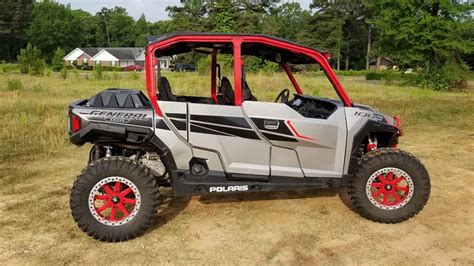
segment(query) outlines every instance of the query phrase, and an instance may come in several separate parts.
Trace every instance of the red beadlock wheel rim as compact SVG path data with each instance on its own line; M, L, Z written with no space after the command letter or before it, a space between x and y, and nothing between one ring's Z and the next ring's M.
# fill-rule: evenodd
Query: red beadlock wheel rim
M406 205L413 196L414 188L414 183L410 176L402 170L397 168L384 168L377 171L370 176L367 182L366 189L366 193L369 200L376 206L382 209L388 210L392 210L400 208Z
M140 207L140 194L135 184L126 178L120 177L110 177L102 179L92 189L89 196L89 209L96 220L105 225L114 226L122 225L127 223L135 217Z

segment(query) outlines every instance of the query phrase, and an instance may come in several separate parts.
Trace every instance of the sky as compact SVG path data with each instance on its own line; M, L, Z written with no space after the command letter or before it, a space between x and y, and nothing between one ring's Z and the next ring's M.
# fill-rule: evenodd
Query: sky
M166 7L172 5L180 5L180 0L58 0L56 1L65 4L70 4L72 9L81 9L94 14L99 11L103 7L111 8L115 6L121 6L127 9L128 13L136 19L140 17L142 13L145 14L147 21L155 22L156 21L169 19L166 11ZM299 2L303 8L308 9L311 0L305 0L295 1L289 0L293 2Z

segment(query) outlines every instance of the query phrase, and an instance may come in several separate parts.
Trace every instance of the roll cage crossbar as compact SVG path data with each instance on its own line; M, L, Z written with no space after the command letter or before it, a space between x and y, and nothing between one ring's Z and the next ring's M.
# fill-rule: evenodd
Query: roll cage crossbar
M162 116L162 113L158 105L157 86L157 79L155 70L155 66L159 63L156 57L157 53L174 45L184 43L199 43L204 44L223 43L232 44L232 52L234 60L234 74L235 106L242 106L242 68L243 64L242 55L242 44L260 44L287 51L294 54L307 56L319 64L333 86L336 92L345 106L352 106L352 102L332 70L325 56L319 51L270 36L262 35L215 34L195 33L192 34L173 34L161 37L156 41L149 44L146 49L145 62L147 93L149 97L157 115ZM217 92L216 72L217 60L217 49L213 48L211 54L211 97L218 103ZM302 90L292 73L290 68L286 62L279 62L281 67L285 71L297 93L303 94Z

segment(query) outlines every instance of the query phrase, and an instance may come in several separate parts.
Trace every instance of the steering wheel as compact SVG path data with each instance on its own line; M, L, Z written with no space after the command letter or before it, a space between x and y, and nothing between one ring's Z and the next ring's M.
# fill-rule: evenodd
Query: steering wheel
M275 100L275 103L279 102L282 103L287 103L290 95L290 93L289 89L286 88L284 89L280 92Z

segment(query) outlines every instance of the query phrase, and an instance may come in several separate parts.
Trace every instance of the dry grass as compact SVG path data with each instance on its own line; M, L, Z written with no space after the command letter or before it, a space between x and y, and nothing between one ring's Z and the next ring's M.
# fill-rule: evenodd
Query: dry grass
M412 220L397 225L381 225L362 219L344 204L338 191L329 190L286 193L266 193L214 197L172 198L169 190L162 191L163 204L152 228L144 236L125 243L107 244L90 239L73 223L68 206L70 185L87 160L88 147L78 148L68 144L66 129L67 105L74 100L87 97L107 87L123 87L145 89L143 77L136 79L126 74L103 81L87 79L85 73L70 74L65 81L58 75L42 78L12 74L0 76L0 260L9 264L90 264L132 263L189 264L367 264L413 264L421 262L428 264L474 264L474 208L470 201L474 192L472 184L474 180L474 92L457 93L437 92L407 87L386 86L377 82L366 82L359 78L348 77L341 80L355 102L372 105L389 114L396 113L402 116L407 135L402 138L400 147L415 154L425 163L432 177L432 196L425 210ZM248 81L258 99L272 100L282 88L292 86L280 72L274 75L249 75ZM203 95L203 88L209 88L209 79L195 74L168 73L173 88L182 94ZM303 89L313 94L330 95L329 85L323 77L298 76ZM22 89L10 91L7 87L8 80L21 80Z

